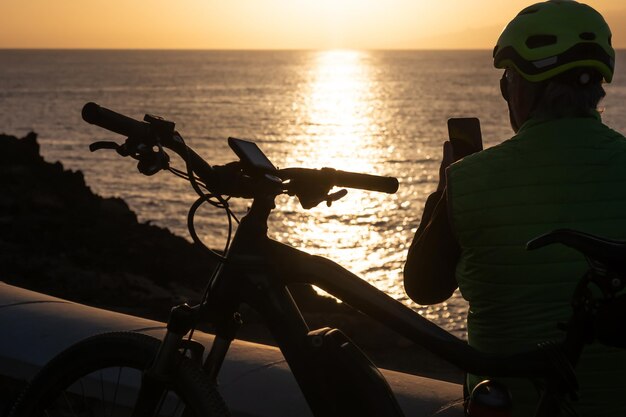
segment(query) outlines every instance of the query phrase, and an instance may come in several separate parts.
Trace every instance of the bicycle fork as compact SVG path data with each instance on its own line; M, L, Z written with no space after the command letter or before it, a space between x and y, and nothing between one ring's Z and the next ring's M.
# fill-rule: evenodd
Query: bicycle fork
M185 335L193 328L197 320L197 313L201 306L191 307L185 303L173 308L167 326L167 331L152 364L143 374L138 396L132 416L136 417L155 416L168 391L168 383L176 371L179 361L182 357L179 351L189 352L191 359L199 365L202 363L204 349L203 345L193 340L184 339ZM232 342L242 323L239 313L235 313L228 318L218 321L215 338L207 358L202 367L213 383L217 385L217 377ZM184 412L183 416L189 414Z
M190 359L201 363L204 347L199 343L192 340L183 340L184 336L190 331L195 322L196 310L185 303L173 308L167 326L167 331L152 364L143 374L137 400L133 412L132 417L143 417L156 415L167 393L168 387L168 382L176 371L181 356L179 352L180 349L190 352Z

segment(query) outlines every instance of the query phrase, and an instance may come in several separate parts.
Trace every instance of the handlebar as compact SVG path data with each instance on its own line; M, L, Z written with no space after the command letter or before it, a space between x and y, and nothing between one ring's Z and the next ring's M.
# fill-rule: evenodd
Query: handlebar
M149 135L150 129L150 123L139 121L111 110L92 102L85 104L82 110L82 118L87 122L127 137L143 137Z
M335 185L340 187L357 188L372 191L382 192L392 194L398 190L399 184L397 178L393 177L376 176L376 175L356 173L337 170L333 170L335 178Z
M131 156L140 160L148 160L151 169L139 169L145 175L152 175L160 169L168 168L167 162L153 166L152 161L169 161L169 158L157 159L152 149L155 144L172 150L182 157L213 193L230 195L236 197L253 197L257 183L268 180L252 172L247 172L243 165L234 170L233 167L213 167L186 145L180 136L174 129L174 123L147 114L142 122L91 102L82 108L82 116L85 121L129 138L124 145L115 146L109 142L99 142L92 145L91 149L115 149L123 156ZM310 208L324 201L328 203L345 195L345 191L326 195L333 186L353 188L388 193L395 193L399 187L397 178L343 171L330 168L315 169L297 168L289 168L276 171L276 175L283 181L288 180L287 191L292 195L297 195L304 208ZM155 153L163 153L162 149Z
M297 181L307 181L316 180L334 186L360 189L387 193L391 194L395 193L398 189L399 184L397 178L343 171L330 168L315 169L297 168L287 168L278 171L278 176L283 179L287 179Z

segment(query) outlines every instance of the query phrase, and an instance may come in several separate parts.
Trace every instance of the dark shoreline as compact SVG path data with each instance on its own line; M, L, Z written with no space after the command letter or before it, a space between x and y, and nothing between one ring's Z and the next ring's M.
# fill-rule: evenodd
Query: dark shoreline
M82 173L64 170L62 164L45 162L40 154L35 132L21 139L0 134L0 280L18 286L93 306L162 321L166 320L171 306L183 302L195 303L199 300L206 279L215 265L200 249L165 229L146 223L138 223L136 216L121 198L101 198L86 186ZM291 290L311 328L338 327L347 334L381 367L457 382L462 381L462 372L347 306L317 295L310 287L302 286ZM239 336L243 339L268 344L273 340L254 311L243 309L244 324Z

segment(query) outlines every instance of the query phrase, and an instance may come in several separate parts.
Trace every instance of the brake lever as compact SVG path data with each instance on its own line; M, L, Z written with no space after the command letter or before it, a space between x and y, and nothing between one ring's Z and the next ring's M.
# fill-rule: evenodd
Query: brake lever
M97 141L90 144L89 147L90 152L93 152L104 149L110 149L115 150L117 151L120 147L120 145L115 142L109 141Z
M324 195L322 197L318 197L314 196L314 193L296 192L289 192L288 194L297 196L300 202L301 206L305 209L310 209L319 205L320 203L325 202L329 208L335 200L336 201L342 198L347 194L347 190L342 189L336 192Z
M328 207L331 207L332 203L333 202L338 200L342 198L347 195L348 191L346 189L342 189L338 191L327 195L325 200Z
M114 150L121 156L125 157L130 155L126 143L121 145L111 141L97 141L90 144L89 147L90 151L93 152L104 149Z
M136 148L134 152L129 151L128 141L121 145L111 141L97 141L90 144L89 148L91 152L105 149L114 150L122 157L130 156L139 161L137 167L139 172L147 176L153 175L160 171L169 167L169 157L160 145L158 146L159 150L158 152L154 152L151 147L139 145L134 147Z

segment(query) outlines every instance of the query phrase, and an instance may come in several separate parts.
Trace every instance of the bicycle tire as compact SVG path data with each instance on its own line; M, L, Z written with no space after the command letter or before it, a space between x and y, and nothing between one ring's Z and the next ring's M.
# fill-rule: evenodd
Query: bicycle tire
M129 415L132 410L132 399L130 402L124 387L120 388L123 370L129 369L124 376L124 383L132 385L133 381L128 381L134 376L136 382L140 380L141 372L149 366L159 347L160 341L144 334L125 332L115 332L94 336L77 343L58 355L45 366L21 394L9 415L13 417L66 416L69 410L69 415L110 416L119 417ZM188 358L181 356L180 364L168 382L168 389L184 403L185 407L178 411L186 416L228 417L230 414L221 396L199 365ZM111 369L113 374L118 367L117 380L112 396L113 402L124 399L127 403L109 405L111 375ZM93 397L99 396L92 387L98 377L100 382L101 400ZM166 405L175 401L171 394L162 402ZM96 409L96 402L102 405ZM55 403L59 408L55 409Z

